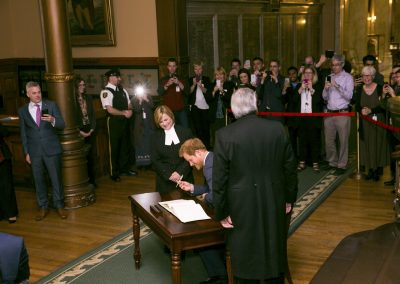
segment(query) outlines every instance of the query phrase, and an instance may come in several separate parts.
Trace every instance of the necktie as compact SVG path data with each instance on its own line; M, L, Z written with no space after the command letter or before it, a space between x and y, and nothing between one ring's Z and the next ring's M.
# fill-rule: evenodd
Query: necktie
M40 106L39 104L35 104L36 108L37 106L36 113L36 123L39 127L40 126L41 118L41 111Z

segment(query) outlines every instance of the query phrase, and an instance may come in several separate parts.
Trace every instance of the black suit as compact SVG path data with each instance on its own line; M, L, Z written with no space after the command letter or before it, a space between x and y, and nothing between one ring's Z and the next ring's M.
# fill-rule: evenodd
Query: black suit
M269 279L281 276L287 268L286 241L287 234L285 209L287 203L292 203L296 200L297 188L297 164L289 141L283 126L281 123L260 118L254 114L250 114L239 119L234 123L217 131L214 152L213 177L213 187L215 214L217 220L222 220L230 215L234 228L227 230L229 247L231 254L232 270L235 277L247 279Z
M184 159L179 157L179 150L182 144L188 139L193 138L193 136L190 130L179 125L175 124L174 126L177 135L180 141L179 144L165 145L165 133L163 129L158 129L154 134L152 138L152 147L151 158L152 164L157 174L156 181L156 190L159 192L167 192L176 188L176 184L168 179L174 171L178 172L181 175L183 175L183 180L193 183L194 180L191 167Z
M46 168L52 183L53 193L53 199L54 207L59 208L64 208L64 197L62 185L61 164L62 149L56 130L61 130L65 127L65 123L57 106L53 101L43 100L41 109L48 109L48 113L56 118L54 127L48 122L42 120L39 128L29 112L28 104L22 107L18 111L20 122L21 137L24 154L30 156L32 172L36 189L37 201L40 208L47 209L49 205L47 195L47 187L44 176L44 168Z

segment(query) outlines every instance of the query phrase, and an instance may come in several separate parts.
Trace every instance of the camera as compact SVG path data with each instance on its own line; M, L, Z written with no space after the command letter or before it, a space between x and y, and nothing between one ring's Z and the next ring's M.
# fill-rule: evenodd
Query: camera
M48 109L42 109L41 114L42 118L44 115L48 115L49 113Z

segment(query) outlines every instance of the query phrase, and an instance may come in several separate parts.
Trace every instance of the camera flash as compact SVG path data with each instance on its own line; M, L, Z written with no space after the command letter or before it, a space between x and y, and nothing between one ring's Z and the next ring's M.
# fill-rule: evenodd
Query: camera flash
M145 95L144 94L144 88L141 86L137 86L135 89L135 94L139 96Z

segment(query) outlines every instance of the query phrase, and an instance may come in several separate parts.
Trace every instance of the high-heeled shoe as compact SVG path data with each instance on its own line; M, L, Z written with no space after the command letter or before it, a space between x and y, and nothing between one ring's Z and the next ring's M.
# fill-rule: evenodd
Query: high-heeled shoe
M11 224L16 223L17 219L17 217L15 216L13 217L8 218L8 222Z
M306 168L305 161L300 161L298 165L297 170L298 172L302 171Z
M319 173L320 171L319 164L317 163L313 163L313 169L314 173Z

